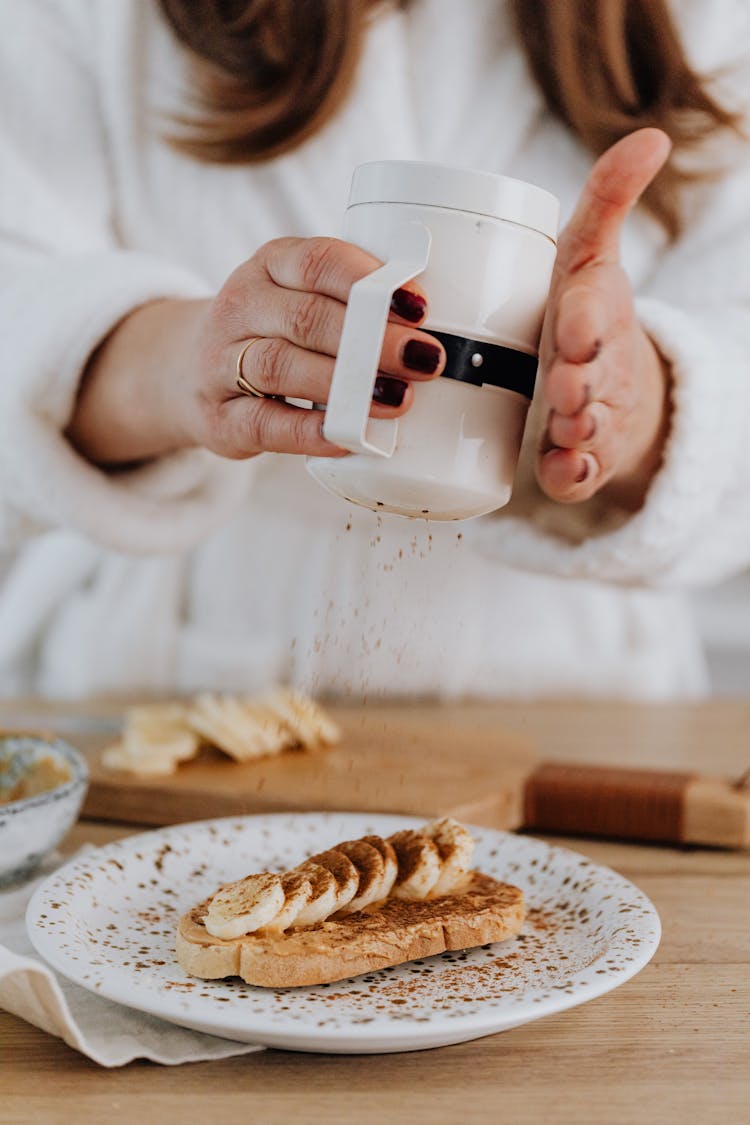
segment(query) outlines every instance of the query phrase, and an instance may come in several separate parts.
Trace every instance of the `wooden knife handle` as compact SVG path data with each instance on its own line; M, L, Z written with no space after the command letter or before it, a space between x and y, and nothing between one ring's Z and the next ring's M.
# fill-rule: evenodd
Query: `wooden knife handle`
M637 769L613 768L549 762L542 764L527 778L524 793L524 827L545 831L675 843L693 843L735 848L750 847L750 790L733 787L729 782L685 773Z

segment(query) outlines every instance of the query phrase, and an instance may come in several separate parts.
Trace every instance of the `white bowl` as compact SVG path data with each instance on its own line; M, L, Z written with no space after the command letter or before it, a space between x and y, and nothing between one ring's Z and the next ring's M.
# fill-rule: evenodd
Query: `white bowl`
M78 816L88 785L88 768L81 754L63 741L22 734L0 736L0 797L27 774L31 774L42 759L50 760L59 770L68 773L68 778L32 796L0 804L0 887L27 879L67 833Z

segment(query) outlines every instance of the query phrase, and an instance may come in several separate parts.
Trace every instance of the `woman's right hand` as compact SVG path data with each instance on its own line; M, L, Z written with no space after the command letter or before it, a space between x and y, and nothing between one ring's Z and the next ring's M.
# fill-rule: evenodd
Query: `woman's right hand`
M191 395L183 401L187 409L185 427L195 443L228 458L244 458L266 451L334 457L344 452L322 436L323 413L289 405L284 397L327 403L350 287L382 263L352 244L329 238L281 238L268 242L234 272L201 316L197 368ZM414 328L424 320L427 302L416 287L396 290L386 328L371 412L373 417L393 418L407 411L413 399L412 382L432 378L443 369L446 354L437 340ZM238 360L248 340L253 341L242 356L241 376L268 398L248 396L237 389Z
M84 375L67 436L80 453L97 464L110 466L143 461L175 450L200 446L227 458L242 459L267 451L334 457L345 452L322 438L323 411L289 405L286 397L326 404L351 286L382 263L352 244L328 238L270 240L233 272L214 300L159 300L136 309L114 329L92 357ZM394 418L407 411L413 399L412 383L440 375L446 359L441 343L418 329L426 314L426 301L415 285L395 292L386 329L371 413L375 417ZM246 395L237 386L238 360L249 339L241 364L243 378L268 398Z

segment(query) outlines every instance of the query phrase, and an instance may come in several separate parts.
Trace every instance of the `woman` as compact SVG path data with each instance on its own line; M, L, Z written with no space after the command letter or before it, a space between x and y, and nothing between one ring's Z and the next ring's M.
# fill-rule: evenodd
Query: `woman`
M98 6L83 0L1 5L7 31L0 71L6 119L2 147L2 522L8 545L46 528L59 529L20 548L0 602L0 657L5 687L74 696L98 690L257 689L279 680L330 693L546 694L561 691L646 697L694 693L705 686L700 651L680 597L650 589L716 579L746 564L750 550L744 434L748 410L748 163L731 128L744 104L739 72L729 72L718 89L695 76L662 2L603 0L564 4L480 0L461 9L443 0L403 3L135 2ZM536 408L511 509L462 527L382 520L324 494L307 476L300 453L335 453L322 438L319 415L237 389L237 362L246 345L240 374L263 394L325 400L349 285L377 264L362 251L335 241L353 165L380 158L426 159L502 172L543 185L561 197L566 224L544 332ZM372 414L393 417L409 409L412 380L439 377L445 355L422 325L429 312L417 287L396 295ZM675 8L695 68L715 70L733 62L750 23L741 6L695 2ZM591 169L591 155L642 125L664 125L676 143L671 160L621 235L622 221L670 155L665 133L649 128L619 142ZM720 182L687 174L691 140L705 139L692 172L728 165Z

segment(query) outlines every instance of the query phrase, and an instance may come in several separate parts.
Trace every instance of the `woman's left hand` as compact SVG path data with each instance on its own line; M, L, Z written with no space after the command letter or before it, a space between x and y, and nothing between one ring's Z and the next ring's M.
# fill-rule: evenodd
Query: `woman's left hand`
M604 488L613 501L635 511L642 503L651 480L658 468L669 427L670 400L668 368L636 319L631 286L620 262L619 233L625 217L667 159L671 145L665 133L649 127L628 135L603 154L593 167L574 214L560 238L540 350L540 391L546 424L537 453L537 478L545 494L563 503L586 500Z

